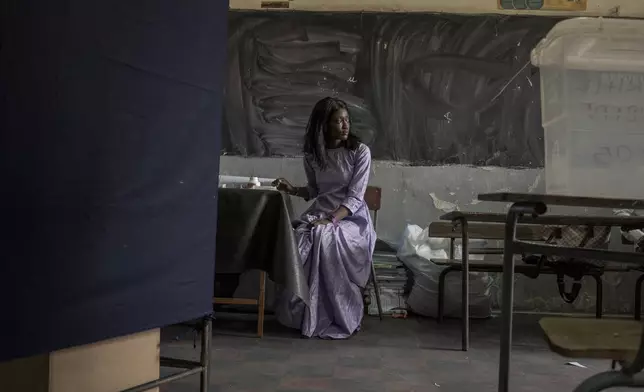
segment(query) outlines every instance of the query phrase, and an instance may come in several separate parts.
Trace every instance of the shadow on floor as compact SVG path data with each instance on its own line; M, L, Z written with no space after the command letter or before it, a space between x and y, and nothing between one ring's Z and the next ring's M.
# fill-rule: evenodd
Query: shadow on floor
M471 348L469 352L460 352L460 321L450 319L440 325L431 319L413 318L402 320L387 318L381 322L373 317L366 318L361 332L350 340L334 341L300 338L297 332L282 327L270 318L266 321L264 339L253 337L256 325L253 319L234 318L216 319L212 345L211 392L316 391L356 392L365 391L402 392L428 391L481 392L496 391L497 381L500 319L473 320L471 330ZM568 360L550 352L547 348L537 323L539 316L515 315L515 321L511 388L513 392L570 391L582 380L598 372L607 370L610 364L605 361L579 361L588 367L582 368L566 365ZM163 330L162 355L197 360L200 350L193 348L193 337L189 329L174 327ZM197 376L162 387L160 392L197 392L199 383Z

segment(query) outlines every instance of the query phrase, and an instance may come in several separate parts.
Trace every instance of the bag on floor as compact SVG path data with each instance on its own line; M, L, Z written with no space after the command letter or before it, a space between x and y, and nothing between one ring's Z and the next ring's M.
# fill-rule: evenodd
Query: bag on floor
M424 230L415 225L408 225L404 233L402 244L397 256L412 272L414 281L407 302L411 310L420 315L431 317L437 317L438 311L438 288L439 276L445 267L433 263L430 259L448 259L449 239L428 238L428 229ZM488 273L470 272L470 314L472 318L486 318L491 316L491 292L492 280ZM448 317L461 317L461 273L455 272L447 275L445 282L445 292L444 315ZM455 258L461 258L461 247L457 246L455 250ZM484 255L470 255L471 260L481 259ZM485 247L485 241L477 241L477 247Z

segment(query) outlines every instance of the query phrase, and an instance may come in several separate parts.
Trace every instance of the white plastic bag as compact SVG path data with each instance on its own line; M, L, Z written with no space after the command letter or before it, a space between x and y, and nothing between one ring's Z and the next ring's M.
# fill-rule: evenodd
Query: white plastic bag
M439 277L444 268L430 261L432 259L448 259L449 239L428 238L428 229L423 230L417 225L408 225L404 233L402 244L397 256L412 271L414 278L414 283L406 303L415 313L431 317L437 317L438 311L438 285ZM486 273L470 273L470 314L472 318L486 318L491 316L491 292L492 278ZM461 311L461 274L456 271L447 275L445 280L444 315L450 317L460 317ZM485 241L470 241L470 245L476 243L476 248L485 247ZM461 247L456 245L455 258L459 259L461 255ZM471 260L481 259L483 255L470 255Z
M407 225L403 235L401 247L398 249L397 256L401 260L409 256L417 256L427 259L425 260L438 259L444 259L448 257L444 249L446 249L449 245L449 240L447 239L435 238L429 239L428 228L422 229L416 225Z

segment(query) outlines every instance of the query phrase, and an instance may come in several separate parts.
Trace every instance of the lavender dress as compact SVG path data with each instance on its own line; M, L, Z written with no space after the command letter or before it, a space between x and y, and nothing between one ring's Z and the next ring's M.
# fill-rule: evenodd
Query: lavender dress
M369 177L371 158L369 147L361 143L355 151L342 148L328 150L328 167L325 171L318 168L310 157L303 158L308 182L307 186L310 196L316 199L298 220L293 222L300 253L310 289L310 307L306 307L302 301L287 293L282 296L276 308L277 318L283 325L300 329L303 336L339 339L350 337L359 328L363 313L363 301L361 290L366 284L370 274L370 268L376 237L364 196ZM309 227L311 222L325 217L341 205L349 209L351 214L339 222L337 227L332 224Z

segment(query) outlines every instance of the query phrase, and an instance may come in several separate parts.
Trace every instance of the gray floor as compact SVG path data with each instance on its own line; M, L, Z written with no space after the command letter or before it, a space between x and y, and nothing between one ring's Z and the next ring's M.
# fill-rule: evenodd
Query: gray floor
M413 318L405 320L368 318L359 334L347 341L329 341L302 339L268 319L266 326L266 336L262 339L246 336L233 336L231 331L252 333L255 323L251 321L229 320L216 320L212 345L211 392L310 391L376 391L397 392L430 391L479 392L496 391L499 319L474 321L472 327L472 349L467 353L460 351L460 331L456 319L439 326L434 320ZM515 322L515 336L512 361L512 392L553 391L571 391L582 380L609 367L609 362L580 360L587 369L566 365L569 360L550 352L543 340L535 316L517 315ZM193 349L193 335L175 327L164 331L162 355L193 359L197 358L199 349ZM198 379L194 377L161 387L161 392L198 392Z

